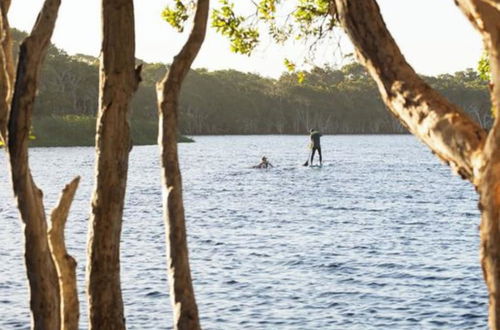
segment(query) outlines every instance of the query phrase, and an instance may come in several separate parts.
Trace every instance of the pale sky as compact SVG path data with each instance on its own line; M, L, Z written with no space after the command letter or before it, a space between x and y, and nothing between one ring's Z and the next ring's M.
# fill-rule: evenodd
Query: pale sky
M475 68L482 51L482 43L478 34L451 0L378 0L382 14L387 25L409 63L420 73L430 75L460 71L470 67ZM298 45L290 45L286 47L278 47L269 42L264 42L251 57L230 53L229 43L209 28L209 32L202 48L193 65L194 68L204 67L210 70L216 70L229 68L276 78L284 71L283 58L299 60L307 52ZM100 0L62 0L56 27L52 40L55 45L71 54L80 53L98 56L100 45ZM169 0L135 0L136 30L136 57L149 62L160 62L169 63L182 46L187 36L177 33L159 17L162 10ZM9 14L11 26L26 31L30 31L44 0L13 0ZM341 64L331 49L325 49L318 55L319 61L335 65ZM342 50L345 54L351 51L349 42L345 40L342 44ZM217 0L212 0L214 6Z

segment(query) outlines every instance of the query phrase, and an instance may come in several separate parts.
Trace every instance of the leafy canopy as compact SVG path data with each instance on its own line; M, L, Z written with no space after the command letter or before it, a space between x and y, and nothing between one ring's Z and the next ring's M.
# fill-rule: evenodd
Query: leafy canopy
M213 9L211 15L211 26L218 32L229 39L231 51L250 56L262 38L260 31L267 31L268 35L278 44L283 44L290 40L300 40L307 44L312 54L317 45L335 26L334 20L330 14L330 1L326 0L267 0L238 2L240 6L246 4L253 7L253 14L246 17L236 13L234 0L219 0L219 6ZM190 17L188 8L194 6L193 0L173 0L173 5L165 8L162 13L163 19L178 31L182 32L186 21ZM304 80L304 72L297 70L298 65L285 58L284 63L286 68L291 72L296 72L299 81Z
M222 6L213 10L211 18L212 22L211 26L224 36L228 37L231 43L231 50L234 52L249 55L256 46L259 39L259 33L257 28L245 25L245 17L235 14L234 9L234 3L229 3L229 0L219 0Z
M183 32L184 24L189 17L189 13L188 12L187 7L182 0L175 0L174 7L168 7L170 6L165 7L161 14L162 18L174 28L179 32Z

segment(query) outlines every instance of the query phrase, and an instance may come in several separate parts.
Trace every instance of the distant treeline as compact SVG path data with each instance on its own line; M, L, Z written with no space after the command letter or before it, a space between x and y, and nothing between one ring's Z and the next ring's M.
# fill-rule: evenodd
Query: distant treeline
M191 70L182 90L180 120L182 134L192 135L203 134L304 134L309 128L314 127L327 134L345 134L354 133L369 134L406 132L386 109L380 97L375 84L360 64L352 63L338 69L316 67L307 74L304 82L300 84L294 74L284 74L278 79L265 78L258 75L229 70L211 72L204 69ZM61 118L78 116L95 117L98 99L98 58L85 55L70 55L51 45L42 71L40 88L36 102L35 116ZM423 78L453 102L468 112L486 128L491 124L490 111L491 107L487 83L481 80L475 70L467 69L466 71ZM167 65L158 63L146 63L137 61L144 64L142 75L143 80L133 100L131 122L134 128L134 122L156 122L157 114L155 84L165 73ZM25 36L23 32L12 31L17 42ZM147 136L155 136L156 132L148 132ZM156 125L148 125L152 129L156 130ZM36 119L34 129L36 134Z

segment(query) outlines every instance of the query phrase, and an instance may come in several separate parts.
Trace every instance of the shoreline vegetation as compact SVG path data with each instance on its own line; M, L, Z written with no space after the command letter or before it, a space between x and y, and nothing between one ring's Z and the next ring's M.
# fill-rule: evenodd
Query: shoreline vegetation
M315 128L328 135L365 134L403 134L407 132L389 112L380 97L376 85L363 66L357 63L349 63L340 68L328 67L315 67L306 72L304 81L299 83L295 74L284 73L278 80L232 70L209 71L205 69L190 70L181 93L179 109L179 142L193 142L185 136L208 135L281 135L308 134L309 128ZM32 131L35 139L30 142L31 146L93 146L95 142L95 118L98 105L99 60L95 57L81 54L71 55L51 44L41 71L41 79L35 104ZM491 103L487 84L474 69L467 69L456 73L421 77L430 85L460 107L487 129L491 126ZM158 130L158 110L156 101L155 86L169 66L163 63L149 63L136 59L137 64L143 64L142 81L132 100L129 121L134 145L157 144ZM14 55L16 59L19 42L26 36L25 32L13 29Z
M66 115L62 116L52 116L34 117L32 133L33 137L30 142L30 146L35 147L59 147L82 146L95 146L96 121L96 117L79 115ZM157 143L158 135L158 122L153 120L135 119L130 121L130 131L133 145L151 145ZM177 142L194 142L194 140L186 136L180 135Z

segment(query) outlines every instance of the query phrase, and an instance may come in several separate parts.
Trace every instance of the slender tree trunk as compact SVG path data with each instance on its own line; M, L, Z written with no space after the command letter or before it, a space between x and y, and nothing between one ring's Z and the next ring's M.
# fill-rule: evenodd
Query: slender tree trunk
M500 120L499 116L500 102L500 2L491 0L457 0L456 3L480 33L489 56L492 79L490 86L493 106L496 111L496 117L487 139L483 155L483 162L477 182L478 191L480 195L481 223L480 229L481 243L481 262L484 276L489 292L489 328L494 329L500 329Z
M61 308L60 307L61 323L61 330L78 330L79 308L76 274L76 268L77 264L74 258L67 253L65 242L64 230L70 207L79 183L80 177L77 177L63 189L59 203L52 212L51 217L51 226L48 232L49 242L49 246L55 262L59 280Z
M480 195L481 225L481 262L489 293L489 325L491 329L500 329L500 120L499 116L500 102L500 2L491 0L455 0L458 5L481 34L489 55L492 77L491 90L492 102L497 114L493 127L487 135L476 123L455 106L451 104L434 91L420 79L406 62L386 28L380 15L378 7L374 0L331 0L331 14L336 15L354 43L358 57L376 81L384 101L390 109L411 132L422 140L442 159L456 169L458 173L475 185Z
M209 7L209 0L198 0L194 23L190 36L179 54L175 57L169 70L162 82L157 85L158 106L160 118L159 133L159 142L161 149L161 162L162 168L164 213L166 233L168 248L168 274L175 329L200 329L199 317L192 282L189 263L187 240L182 192L182 183L177 150L178 114L178 108L179 96L182 84L205 38Z
M48 245L46 218L42 198L42 191L34 184L29 167L28 154L28 138L33 108L40 68L53 31L60 3L60 0L46 0L31 33L22 43L20 49L16 80L8 125L8 150L10 161L13 187L21 217L24 224L25 242L25 257L30 288L31 299L30 303L33 320L33 328L38 329L60 329L60 307L58 279L56 269ZM7 92L1 97L9 97Z
M102 0L103 36L100 65L100 91L96 141L96 185L94 189L88 241L87 286L89 298L89 316L91 329L125 329L125 323L120 280L120 239L127 177L129 152L132 147L127 116L130 102L140 80L140 68L135 71L135 56L134 8L132 0Z

